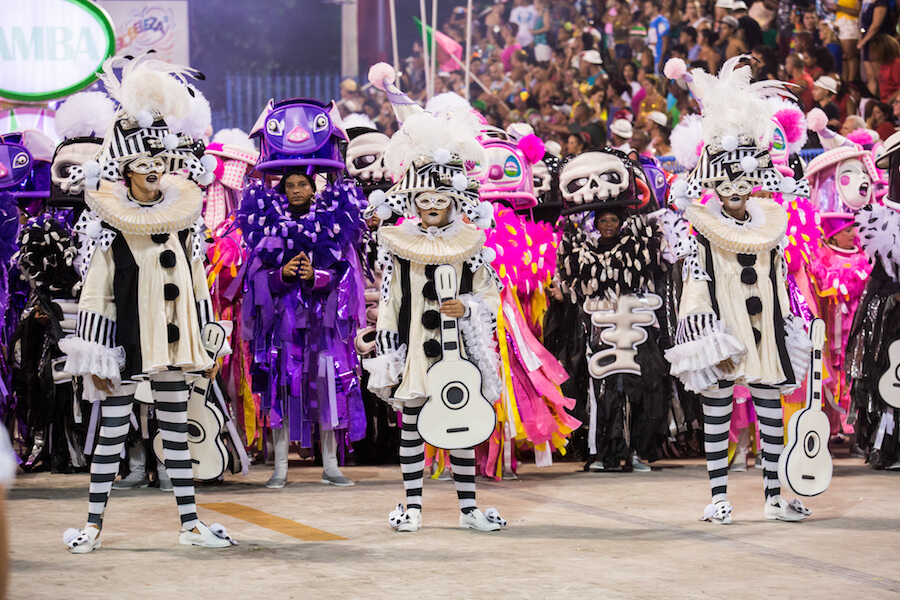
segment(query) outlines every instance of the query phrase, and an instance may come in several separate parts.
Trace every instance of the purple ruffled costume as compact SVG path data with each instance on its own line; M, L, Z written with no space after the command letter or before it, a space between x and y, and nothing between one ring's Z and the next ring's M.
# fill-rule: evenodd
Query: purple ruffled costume
M263 412L268 414L272 428L280 428L287 412L291 441L298 441L304 448L313 446L315 426L336 430L338 439L350 442L364 438L366 422L359 381L359 363L353 344L356 329L365 322L364 288L358 256L355 250L363 230L362 211L365 205L365 198L353 182L345 181L330 184L312 200L309 212L301 216L292 214L283 195L258 183L246 186L238 218L246 244L250 250L243 303L244 339L249 342L253 392L261 394ZM310 257L315 272L312 281L282 279L281 266L301 252Z

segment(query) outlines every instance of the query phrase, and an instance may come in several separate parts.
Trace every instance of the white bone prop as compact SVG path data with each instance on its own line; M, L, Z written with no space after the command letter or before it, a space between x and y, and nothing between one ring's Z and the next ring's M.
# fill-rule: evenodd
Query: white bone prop
M662 306L662 299L656 294L649 293L640 295L631 294L619 297L613 309L602 308L604 304L609 305L601 299L592 298L585 301L584 306L585 312L591 315L591 324L600 331L600 341L611 347L595 352L589 359L588 370L592 378L601 379L613 374L624 373L639 375L641 371L636 361L637 347L649 338L645 327L653 327L658 323L654 311Z
M577 156L567 163L560 174L560 190L565 200L570 204L581 204L615 199L628 188L630 181L629 171L624 162L618 156L601 152L586 152Z
M807 400L806 407L794 413L790 418L787 429L788 444L778 460L778 473L781 483L798 495L810 497L820 494L826 490L830 484L833 472L833 462L827 446L830 434L830 424L827 417L822 411L822 397L823 381L822 354L825 338L825 324L821 319L815 319L810 326L810 337L812 344L812 358L807 377Z
M430 367L427 373L427 386L429 398L421 410L418 420L418 430L424 440L435 447L449 450L475 447L489 438L495 429L496 417L493 406L481 395L481 374L477 366L462 356L460 352L460 337L457 319L441 315L441 336L442 358ZM435 288L441 303L457 297L457 273L452 265L440 265L435 270Z
M892 407L900 409L900 340L895 340L889 345L888 350L889 366L879 379L878 388L878 394L885 403Z
M207 397L211 382L204 377L198 377L193 384L188 403L188 439L194 479L205 481L215 479L222 475L227 465L228 453L226 446L220 435L226 426L225 416L215 402L208 402ZM231 323L227 322L228 327L216 322L210 322L204 326L201 342L215 362L225 350L231 349L227 342ZM154 451L160 461L164 462L162 435L159 431L154 439Z

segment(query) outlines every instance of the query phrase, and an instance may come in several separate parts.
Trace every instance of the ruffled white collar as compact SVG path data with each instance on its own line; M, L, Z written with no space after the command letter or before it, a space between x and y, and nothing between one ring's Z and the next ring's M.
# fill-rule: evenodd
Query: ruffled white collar
M378 231L379 242L391 253L403 259L420 264L454 264L471 259L480 253L486 238L484 232L460 219L456 219L446 226L441 228L436 227L422 228L418 219L406 219L399 225L381 227Z
M127 188L122 184L102 180L99 189L85 193L85 201L89 208L108 224L123 233L142 235L149 235L159 233L172 233L190 228L196 221L202 212L202 195L199 187L183 177L172 175L165 175L160 179L161 201L151 205L141 205L130 198Z
M768 251L778 246L787 229L788 216L785 210L775 202L762 198L752 197L747 200L746 208L748 217L745 221L738 221L725 213L718 199L710 199L706 204L694 203L685 211L685 216L692 226L713 245L727 251L738 253L756 253Z

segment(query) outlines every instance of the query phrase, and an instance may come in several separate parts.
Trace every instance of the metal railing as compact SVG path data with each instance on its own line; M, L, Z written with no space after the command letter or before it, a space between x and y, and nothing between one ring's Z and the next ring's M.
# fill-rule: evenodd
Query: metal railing
M264 108L269 99L280 100L299 97L311 98L326 102L340 97L340 84L343 79L338 72L291 74L277 73L230 73L226 75L225 87L226 109L212 113L214 130L237 127L249 131Z

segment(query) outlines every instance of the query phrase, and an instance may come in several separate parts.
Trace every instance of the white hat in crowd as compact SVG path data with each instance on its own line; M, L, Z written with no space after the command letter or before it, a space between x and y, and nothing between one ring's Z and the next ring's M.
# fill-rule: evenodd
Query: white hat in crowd
M599 51L593 49L584 52L581 58L584 62L596 65L600 65L604 63L603 62Z
M657 111L652 111L647 115L647 119L652 122L657 124L662 127L666 127L668 123L668 118L664 113Z
M835 79L829 76L820 76L814 83L815 86L824 89L832 94L837 94L838 90L837 83Z
M633 129L631 123L624 119L616 119L609 127L611 133L623 139L630 139L633 134Z

